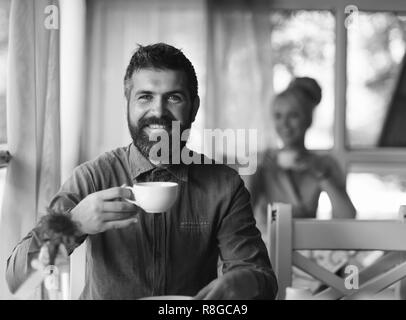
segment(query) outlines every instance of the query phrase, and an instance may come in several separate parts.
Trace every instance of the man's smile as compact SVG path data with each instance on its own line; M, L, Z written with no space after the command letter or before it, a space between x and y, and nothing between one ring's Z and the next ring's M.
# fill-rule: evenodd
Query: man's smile
M143 129L145 133L149 135L154 134L154 135L159 134L168 133L171 131L169 127L165 125L155 124L152 124L145 126Z

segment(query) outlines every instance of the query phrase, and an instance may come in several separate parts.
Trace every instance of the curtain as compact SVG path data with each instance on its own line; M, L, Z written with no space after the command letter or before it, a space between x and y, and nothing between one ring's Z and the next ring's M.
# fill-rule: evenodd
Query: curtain
M8 167L0 228L0 299L12 299L5 281L5 269L7 259L15 245L34 227L38 220L45 212L45 208L60 186L60 135L59 100L59 30L51 28L57 26L57 17L52 21L47 21L51 14L58 15L57 11L47 11L48 6L53 5L57 6L59 1L45 0L12 0L10 11L9 48L8 56L7 89L7 130L9 149L13 157Z
M276 145L276 138L272 130L271 108L271 99L273 95L271 43L271 27L269 1L257 0L253 1L233 0L209 0L209 40L210 46L208 52L208 86L207 90L208 96L206 123L207 127L214 128L249 129L257 129L259 151Z

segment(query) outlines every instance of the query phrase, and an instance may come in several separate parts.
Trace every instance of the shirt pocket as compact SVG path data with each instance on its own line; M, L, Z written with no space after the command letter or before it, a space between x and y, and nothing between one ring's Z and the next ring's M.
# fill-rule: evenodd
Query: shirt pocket
M202 229L205 229L209 227L209 221L207 220L182 220L184 221L180 221L179 226L181 230L193 230L198 231Z
M210 224L208 220L201 219L203 220L183 220L179 222L179 228L180 234L184 237L194 237L192 238L201 237L207 237L209 233L210 228Z

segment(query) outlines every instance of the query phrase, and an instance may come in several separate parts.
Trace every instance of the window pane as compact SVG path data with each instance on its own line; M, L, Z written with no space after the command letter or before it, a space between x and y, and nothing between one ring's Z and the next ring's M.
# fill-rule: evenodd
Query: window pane
M321 103L315 110L312 127L308 131L305 142L307 147L311 149L330 149L333 145L334 87L335 39L335 17L330 11L284 11L275 11L271 16L272 28L271 38L272 48L274 92L278 93L286 88L290 80L295 76L306 76L314 78L318 81L323 91L323 97Z
M357 20L348 30L348 47L347 74L348 78L347 99L347 134L350 147L365 148L376 146L379 139L386 116L391 98L399 73L402 60L405 53L406 27L406 15L391 13L374 13L360 12Z
M6 62L7 58L8 38L8 30L9 8L10 0L0 0L0 144L3 144L7 142L6 129L7 131L6 122Z
M399 206L406 204L405 194L406 188L406 174L403 169L403 173L389 172L375 173L377 172L361 172L357 170L351 170L347 178L347 190L357 210L357 218L362 219L396 219L398 216Z

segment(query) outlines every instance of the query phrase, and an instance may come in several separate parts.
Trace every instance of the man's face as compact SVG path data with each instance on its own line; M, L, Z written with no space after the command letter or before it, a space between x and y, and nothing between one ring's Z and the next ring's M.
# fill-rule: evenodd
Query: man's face
M144 156L149 157L149 152L151 148L156 142L153 137L159 135L167 133L171 139L172 136L172 121L179 121L180 125L182 131L190 127L193 122L199 106L199 102L198 97L192 102L188 89L186 76L183 71L179 71L164 69L142 69L135 72L132 77L132 88L128 103L128 124L132 138L135 144L143 154Z

